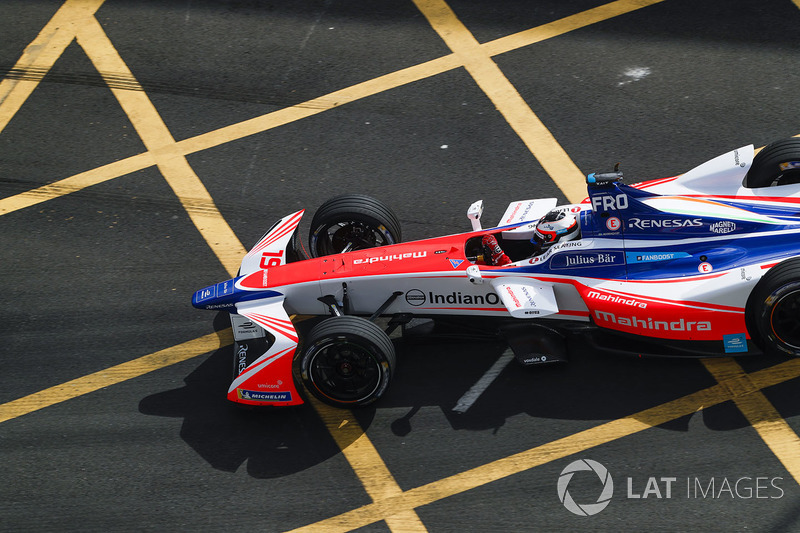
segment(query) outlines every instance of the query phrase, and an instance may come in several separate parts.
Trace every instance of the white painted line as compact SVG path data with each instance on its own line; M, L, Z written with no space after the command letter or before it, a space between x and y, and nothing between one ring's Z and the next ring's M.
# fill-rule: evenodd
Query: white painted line
M468 390L459 400L456 405L452 410L462 414L466 412L497 377L507 365L514 357L510 347L500 357L488 371L481 377L479 381Z

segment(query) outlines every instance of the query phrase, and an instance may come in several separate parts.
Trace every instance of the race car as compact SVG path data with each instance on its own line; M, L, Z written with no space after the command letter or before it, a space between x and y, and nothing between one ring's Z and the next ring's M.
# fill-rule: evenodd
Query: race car
M542 364L566 359L563 329L573 327L589 330L597 346L642 355L724 356L766 352L800 356L800 138L789 138L771 144L756 155L752 145L733 150L678 176L626 185L621 170L587 175L588 196L582 203L558 206L555 198L513 201L496 227L482 228L482 201L467 210L472 227L470 232L402 243L399 219L381 201L362 195L343 195L325 202L312 217L307 250L297 233L303 210L280 219L245 256L238 275L195 292L192 303L196 308L229 312L235 341L234 373L226 398L241 404L283 406L303 404L299 380L315 397L334 406L348 408L373 403L385 393L396 367L395 349L389 333L421 317L487 318L508 342L521 364ZM324 315L302 340L289 316Z

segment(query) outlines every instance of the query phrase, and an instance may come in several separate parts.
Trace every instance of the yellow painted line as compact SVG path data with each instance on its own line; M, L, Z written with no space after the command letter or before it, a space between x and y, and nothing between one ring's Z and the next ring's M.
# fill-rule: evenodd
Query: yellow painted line
M758 388L737 362L730 358L702 360L708 370L720 383L724 383L729 389L734 402L767 445L797 482L800 484L800 439L767 398Z
M449 6L442 0L414 0L415 4L447 45L460 59L466 69L501 114L571 203L578 203L587 196L584 176L547 128L536 115L493 60L489 52L481 46L471 33L461 22Z
M309 394L308 398L354 471L370 497L375 501L387 499L402 494L401 489L361 426L350 411L333 408L317 400ZM427 530L413 508L385 518L391 531L400 532L418 532Z
M78 29L93 16L104 0L67 0L58 10L37 36L26 48L11 71L17 74L25 74L19 78L8 78L0 82L0 131L1 133L73 39Z
M669 402L657 406L533 448L440 480L406 491L399 495L380 500L334 517L293 530L293 532L343 532L366 526L396 514L417 508L467 491L553 461L558 460L671 421L736 398L732 391L739 390L737 384L720 375L721 380L718 384ZM800 377L800 359L793 359L786 362L748 375L754 391Z
M9 197L0 199L0 216L42 203L49 200L61 197L116 178L155 165L155 160L152 153L145 152L134 156L130 157L80 173L68 178Z
M175 140L147 95L141 88L96 19L92 19L77 32L77 40L103 78L108 82L110 77L123 76L130 81L131 89L116 89L113 83L109 83L112 92L129 118L149 152L153 156L160 171L188 213L190 218L231 276L236 275L241 259L247 253L238 238L218 210L213 199L184 156L177 150Z
M87 375L4 404L0 405L0 423L25 415L30 413L98 390L118 383L133 379L145 374L192 358L218 349L231 344L233 340L231 330L227 329L186 342L92 374Z
M177 145L180 154L187 155L291 123L382 92L431 77L463 66L461 58L454 54L445 56L384 75L328 94L302 103L179 141ZM591 9L539 27L527 30L479 45L493 56L526 46L623 14L657 3L664 0L620 0L606 5ZM15 202L12 197L4 204L0 200L0 215L50 199L43 195L36 202L30 203L34 198L28 197L25 202ZM123 175L102 175L103 182ZM78 189L63 187L64 194ZM570 193L571 199L580 195ZM52 184L57 188L62 181ZM137 165L136 170L147 167Z
M617 0L549 23L488 42L482 45L488 54L494 56L559 36L601 22L647 7L663 2L665 0Z

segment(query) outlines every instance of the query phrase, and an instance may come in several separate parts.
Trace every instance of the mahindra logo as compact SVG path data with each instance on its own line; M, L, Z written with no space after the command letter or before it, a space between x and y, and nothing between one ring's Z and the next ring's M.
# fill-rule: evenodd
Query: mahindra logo
M710 331L712 328L710 322L704 321L686 321L683 317L676 321L671 321L655 320L651 317L645 318L640 318L636 316L626 316L616 315L610 312L595 310L595 318L600 321L633 328L658 331L658 330L669 331Z

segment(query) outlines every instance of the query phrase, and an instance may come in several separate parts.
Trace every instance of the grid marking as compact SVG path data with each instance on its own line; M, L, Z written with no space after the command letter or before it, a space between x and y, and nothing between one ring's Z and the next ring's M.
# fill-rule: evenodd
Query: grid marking
M462 66L470 73L550 174L575 165L551 136L544 144L552 143L562 164L548 167L544 161L548 156L536 142L529 143L531 124L547 131L490 57L664 0L619 0L555 22L480 45L443 1L413 0L455 54L382 76L301 104L176 143L142 90L143 100L133 101L125 91L114 92L127 115L143 111L155 112L136 128L149 151L12 197L10 202L0 203L0 214L27 207L156 164L188 212L213 206L213 200L184 158L187 154L270 129L373 94ZM381 510L380 519L357 523L364 525L401 514L393 529L406 527L409 515L417 521L412 526L425 529L412 509L431 502L580 451L564 444L590 447L626 436L724 401L732 400L799 483L800 467L794 455L800 440L760 390L800 376L800 365L793 360L748 375L731 359L703 361L718 384L688 396L432 483L400 494L388 469L379 475L391 477L392 484L378 484L367 490L376 502L307 528L338 524L341 517L362 516L364 509ZM103 0L67 0L14 67L40 70L42 78L75 35L102 75L106 62L123 62L93 15ZM36 410L195 356L210 342L224 342L219 334L212 334L8 403L0 406L0 422L16 417L10 413ZM31 80L4 80L0 85L0 132L39 83L41 77ZM209 230L198 216L191 218L208 242ZM230 259L242 250L228 254L216 253L227 270ZM357 423L349 427L369 442ZM34 44L40 40L44 53L37 53ZM358 437L351 446L361 450ZM218 219L230 230L220 213ZM562 188L568 198L573 194ZM791 1L800 8L800 0Z

